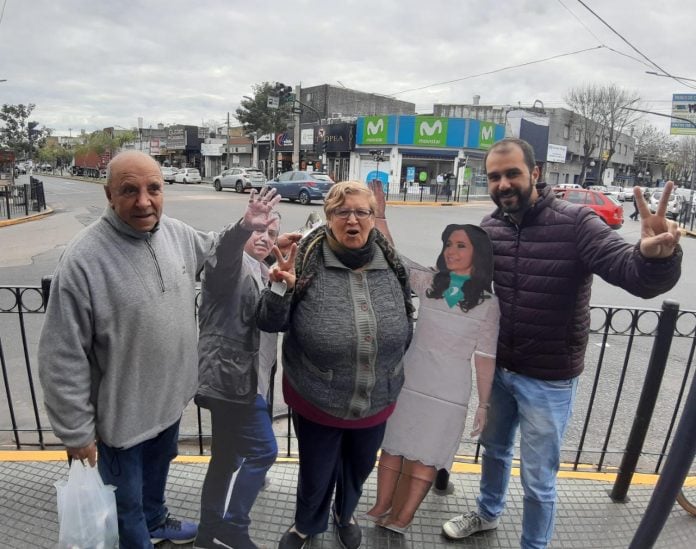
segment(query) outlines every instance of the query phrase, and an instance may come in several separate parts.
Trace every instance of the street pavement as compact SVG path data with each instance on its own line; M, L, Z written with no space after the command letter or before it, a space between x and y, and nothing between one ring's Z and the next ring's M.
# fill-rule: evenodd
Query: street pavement
M50 453L46 452L29 461L20 460L23 452L0 453L0 495L0 547L53 547L57 538L57 521L53 483L67 474L65 463L50 460ZM562 477L559 481L559 503L557 528L552 547L627 547L646 507L653 488L652 484L631 486L630 501L622 504L612 503L607 494L612 485L605 480L571 479ZM478 480L477 472L454 473L455 494L447 497L430 494L407 536L403 537L363 524L364 540L363 547L519 547L522 493L518 477L512 480L506 517L497 530L457 543L445 541L439 534L442 521L474 506ZM101 189L96 189L99 204L87 205L69 216L64 205L60 203L56 213L37 222L0 229L22 237L2 239L3 251L0 267L10 266L17 269L32 265L43 273L50 273L66 242L87 223L98 216L103 208ZM270 473L271 484L261 495L253 513L253 531L258 540L273 548L286 527L292 522L296 476L296 463L278 463ZM175 513L195 520L198 515L198 504L205 465L197 457L173 465L169 491L170 505ZM675 506L655 547L696 547L696 519ZM436 241L440 227L451 221L455 210L457 217L464 216L465 208L418 208L420 218L411 230L419 232L422 224L428 225L437 218L430 240ZM206 193L200 188L190 190L209 204L225 201L239 208L243 207L243 196L224 196L231 193ZM419 260L433 255L432 242L422 239L407 242L408 252ZM331 528L327 533L311 541L310 548L339 547ZM287 204L289 229L298 225L297 220L318 207L299 209ZM197 203L184 195L171 193L167 208L175 210ZM364 512L374 497L375 481L373 476L369 481L359 511ZM414 208L390 208L394 218L408 223ZM481 204L474 206L476 219L480 217ZM636 226L629 221L623 231L632 231ZM435 217L431 210L450 210L439 213ZM38 280L26 281L27 285L38 284ZM603 282L595 281L595 288Z
M404 536L384 530L359 518L374 501L376 490L376 472L369 478L358 508L358 520L363 529L363 549L470 548L493 548L502 549L519 547L523 499L519 476L512 476L506 512L497 530L481 533L457 542L448 541L441 536L441 523L455 515L474 509L479 477L476 467L458 464L463 472L453 473L454 493L445 497L431 493L427 496L410 529ZM54 483L68 475L67 463L54 452L42 452L43 459L34 452L0 452L0 546L10 549L53 548L58 538L58 524ZM608 496L611 485L608 481L570 478L561 473L558 483L558 505L555 535L550 547L554 549L571 549L627 548L633 538L653 490L653 483L632 485L627 503L613 503ZM275 547L285 529L293 522L298 465L292 460L279 460L269 472L269 484L261 493L252 511L251 533L254 539L267 547ZM206 457L179 458L171 467L167 495L168 508L175 516L196 521L199 515L200 491L207 466ZM675 504L654 547L669 549L693 549L696 545L696 519ZM331 549L341 547L330 523L327 532L310 540L307 549ZM156 546L162 549L191 546L165 543ZM29 461L19 460L28 456Z

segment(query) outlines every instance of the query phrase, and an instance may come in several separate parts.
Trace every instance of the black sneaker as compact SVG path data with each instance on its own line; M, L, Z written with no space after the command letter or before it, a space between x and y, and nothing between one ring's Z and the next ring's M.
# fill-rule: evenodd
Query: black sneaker
M341 546L345 549L357 549L361 546L362 532L353 515L351 518L349 524L341 526L335 508L333 510L333 518L336 528Z
M280 541L278 545L278 549L302 549L309 540L309 536L303 537L293 530L292 531L293 525L285 532Z

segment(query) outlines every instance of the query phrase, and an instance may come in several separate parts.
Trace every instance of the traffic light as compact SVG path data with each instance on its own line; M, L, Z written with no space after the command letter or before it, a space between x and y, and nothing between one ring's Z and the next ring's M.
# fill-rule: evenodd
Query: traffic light
M322 143L322 153L325 154L327 153L328 143L325 139Z
M294 101L295 97L294 98L293 90L291 86L286 86L285 84L277 82L275 86L275 92L279 99L279 103L282 105Z
M27 123L27 129L28 137L30 142L35 140L34 139L41 133L38 129L35 128L40 124L37 122L31 121Z

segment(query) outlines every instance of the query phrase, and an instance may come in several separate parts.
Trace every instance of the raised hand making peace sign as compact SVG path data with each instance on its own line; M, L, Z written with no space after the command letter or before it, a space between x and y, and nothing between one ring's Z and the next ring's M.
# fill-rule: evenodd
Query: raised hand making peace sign
M668 181L665 185L655 214L652 214L639 186L633 187L634 198L641 220L641 232L640 249L642 256L650 258L661 258L670 257L674 252L680 237L677 223L666 218L666 212L669 199L674 186L673 181Z

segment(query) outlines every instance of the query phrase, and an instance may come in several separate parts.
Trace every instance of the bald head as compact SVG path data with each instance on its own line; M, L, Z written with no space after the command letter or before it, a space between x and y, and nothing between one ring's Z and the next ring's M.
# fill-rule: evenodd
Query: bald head
M152 157L142 152L141 151L124 151L119 153L111 159L106 168L106 185L110 185L115 177L125 169L129 169L137 165L150 166L161 174L158 163Z
M153 230L157 225L161 216L163 205L163 191L164 183L159 165L148 155L138 151L125 151L115 156L109 163L107 167L107 183L105 189L106 195L110 205L121 219L134 229L140 232L148 232Z

